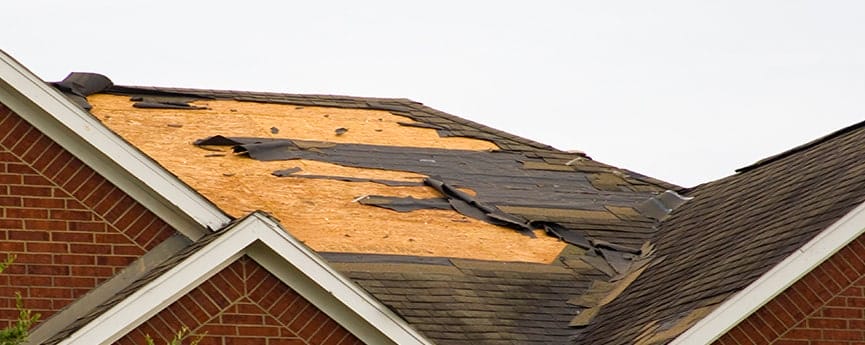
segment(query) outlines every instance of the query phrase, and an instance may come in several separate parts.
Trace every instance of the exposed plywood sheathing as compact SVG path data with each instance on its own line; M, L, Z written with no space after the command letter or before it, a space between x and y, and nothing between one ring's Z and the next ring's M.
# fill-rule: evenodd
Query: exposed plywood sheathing
M307 160L264 162L236 156L232 152L203 150L190 144L195 140L216 134L233 136L291 138L336 142L473 150L497 149L495 145L487 141L465 138L441 138L434 129L402 126L396 123L412 121L383 111L314 107L219 100L193 102L198 106L206 106L208 110L134 109L128 97L99 94L88 97L93 113L107 125L232 215L241 216L253 210L261 209L276 215L290 232L315 250L329 251L456 257L491 260L551 262L566 244L548 236L529 238L510 229L468 218L454 211L425 210L403 213L361 205L352 200L365 195L386 195L428 198L441 196L430 187L390 187L375 183L280 177L270 175L275 170L300 167L298 174L341 176L420 182L424 176L407 172L354 168ZM348 132L338 135L333 131L338 128L349 128Z
M192 101L192 105L210 108L205 110L159 109L134 109L128 96L96 94L88 97L88 101L94 106L93 113L104 120L104 115L113 116L127 111L131 122L140 121L146 117L149 125L181 125L188 130L209 130L194 140L217 134L237 136L287 138L335 142L416 147L432 147L452 149L481 150L499 149L496 145L488 141L457 137L440 137L434 129L398 125L398 122L414 122L408 118L394 115L387 111L316 107L304 107L291 105L223 100ZM349 130L340 136L334 133L337 128L345 128ZM105 124L112 125L110 119Z

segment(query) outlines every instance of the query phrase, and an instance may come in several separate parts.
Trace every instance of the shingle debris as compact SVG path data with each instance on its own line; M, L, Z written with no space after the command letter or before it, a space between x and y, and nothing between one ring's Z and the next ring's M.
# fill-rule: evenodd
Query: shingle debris
M557 237L578 246L585 246L580 236L617 243L621 234L635 227L644 228L640 232L649 236L654 220L638 216L620 217L608 210L606 206L632 207L651 197L651 193L620 190L600 190L586 178L596 172L586 173L562 164L574 157L562 157L560 166L568 169L525 169L525 162L547 163L541 158L520 152L500 151L480 151L338 143L266 138L226 137L218 135L194 141L199 146L215 145L232 146L234 151L262 161L311 160L351 167L411 172L428 176L424 183L440 192L453 209L467 216L510 227L528 235L533 234L531 229L544 229L546 224L557 224L546 229ZM364 204L390 208L406 209L408 202L422 202L432 208L441 209L439 201L432 202L394 197L386 203L388 196L377 196L374 200L364 200ZM646 238L642 234L620 243L626 246L639 246ZM355 178L315 176L310 178L327 178L360 182L378 182ZM459 191L462 186L478 192L475 197ZM281 174L281 176L303 178L307 176L294 174ZM516 213L503 211L502 207L515 207ZM574 210L563 213L555 210ZM578 232L579 237L567 232ZM422 160L432 164L419 164Z
M87 101L86 97L90 95L103 91L113 86L111 80L101 74L90 73L72 72L63 81L50 83L71 100L85 110L89 110L93 107Z

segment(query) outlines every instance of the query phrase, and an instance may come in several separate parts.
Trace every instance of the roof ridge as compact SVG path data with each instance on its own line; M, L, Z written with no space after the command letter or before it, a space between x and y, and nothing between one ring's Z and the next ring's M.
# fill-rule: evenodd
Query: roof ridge
M480 123L454 115L441 111L425 105L422 103L418 103L419 107L424 111L452 120L459 119L466 125L497 135L507 139L522 143L535 148L559 152L561 151L549 145L545 144L520 136L500 130L496 129Z
M113 85L103 91L109 93L126 93L138 91L148 91L164 93L175 93L187 95L203 96L208 95L216 95L218 99L223 97L230 98L244 95L251 96L284 96L310 98L333 99L364 101L373 101L378 102L382 101L421 103L407 98L355 96L334 94L296 93L269 91L254 91L242 90L220 89L213 89L182 87L168 87L154 86L132 85Z
M865 121L863 121L858 123L842 128L831 133L795 147L777 154L762 159L752 164L735 170L736 173L743 173L762 167L771 163L816 146L855 130L860 128L865 127Z

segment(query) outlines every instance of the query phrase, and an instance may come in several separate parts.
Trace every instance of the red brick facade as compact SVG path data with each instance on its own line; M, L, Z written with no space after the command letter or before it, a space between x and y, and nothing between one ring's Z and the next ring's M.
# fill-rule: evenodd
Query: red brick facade
M715 343L724 345L741 344L816 345L865 345L865 239L860 237L841 250L727 333Z
M160 343L171 338L174 332L184 326L190 327L193 334L206 334L201 344L295 345L320 344L336 345L363 344L358 339L251 259L243 257L217 274L128 334L115 344L128 345L143 344L144 336L148 334Z
M0 255L13 254L18 258L0 277L0 328L18 316L14 306L14 292L20 291L27 307L42 314L44 319L65 306L125 267L131 262L172 234L174 230L109 182L0 103Z

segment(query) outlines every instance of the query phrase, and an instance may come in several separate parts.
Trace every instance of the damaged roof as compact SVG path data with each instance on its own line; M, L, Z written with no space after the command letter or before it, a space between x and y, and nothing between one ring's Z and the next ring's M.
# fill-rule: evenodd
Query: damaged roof
M54 85L67 96L235 218L261 208L277 217L289 232L430 339L440 344L632 344L659 344L669 342L865 200L864 165L858 156L865 137L864 122L739 170L737 175L688 189L600 163L581 153L566 152L440 112L411 100L146 87L115 86L106 77L90 74L75 74Z
M235 217L259 208L275 213L295 235L316 250L549 262L565 247L559 238L587 248L590 238L638 249L651 233L653 220L633 208L657 193L675 186L591 160L585 154L564 152L451 116L408 100L274 94L227 91L125 87L111 86L87 98L94 115ZM485 241L491 246L476 249L478 241ZM535 236L544 231L554 236ZM451 242L442 246L442 237Z
M280 219L287 231L327 258L339 270L439 344L498 343L566 343L637 276L654 255L652 242L657 219L669 211L663 192L677 186L598 162L582 153L566 152L456 117L409 100L144 87L116 86L99 76L74 74L55 85L105 124L236 218L259 208Z
M658 234L653 240L658 254L639 278L624 291L618 299L607 305L577 339L581 343L604 344L660 344L669 342L694 324L735 293L743 289L865 200L865 162L861 158L865 140L865 121L740 170L738 174L693 188L685 193L693 199L672 212L659 226Z

